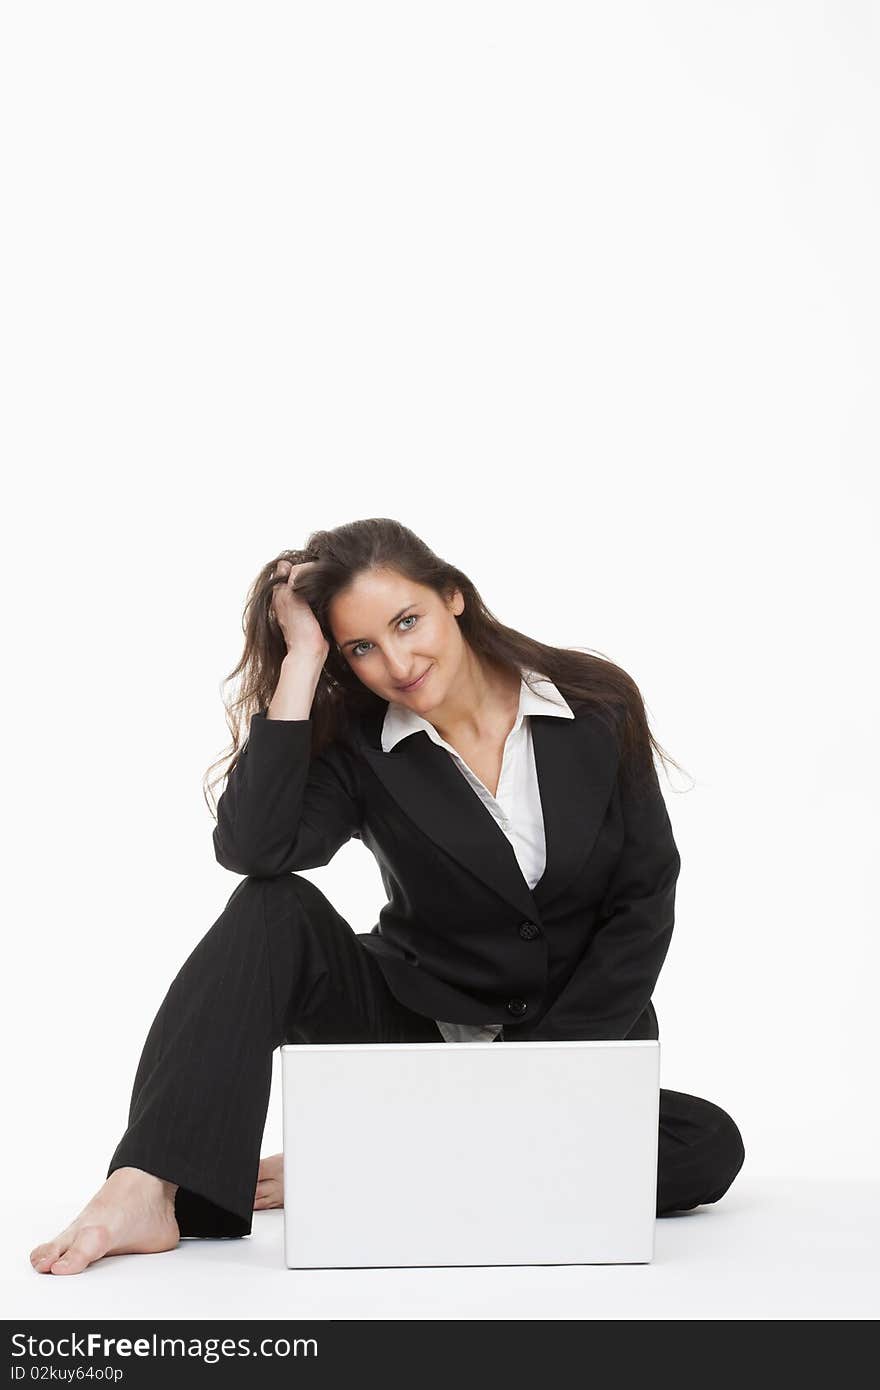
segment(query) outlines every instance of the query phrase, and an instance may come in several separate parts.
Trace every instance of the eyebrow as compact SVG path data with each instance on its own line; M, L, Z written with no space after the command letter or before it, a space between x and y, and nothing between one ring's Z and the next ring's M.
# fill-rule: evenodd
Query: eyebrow
M408 603L388 622L387 626L390 627L397 623L408 610L417 605L414 603ZM350 639L340 645L340 650L344 650L350 646L357 645L362 641L368 641L369 639L360 638L358 639Z

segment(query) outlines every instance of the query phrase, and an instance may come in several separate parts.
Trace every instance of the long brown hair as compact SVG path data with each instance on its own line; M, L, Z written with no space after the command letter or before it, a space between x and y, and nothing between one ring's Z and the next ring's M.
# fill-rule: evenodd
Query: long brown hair
M297 578L297 591L307 600L330 646L311 709L313 757L348 731L352 718L383 706L385 702L358 679L335 643L327 616L331 600L364 572L379 568L394 570L447 598L458 588L464 597L464 610L457 618L464 640L492 669L519 673L523 667L551 679L569 703L587 704L618 740L621 770L632 787L644 786L653 770L653 752L679 768L652 736L640 690L627 672L593 649L552 647L502 624L486 606L469 576L439 556L403 524L388 518L370 518L311 533L304 550L285 550L263 566L248 592L242 623L245 640L241 659L222 684L240 678L235 698L224 702L233 745L206 771L202 790L214 815L217 811L212 788L234 769L253 714L268 707L276 688L287 647L281 632L269 613L277 560L318 562ZM211 771L222 770L209 781Z

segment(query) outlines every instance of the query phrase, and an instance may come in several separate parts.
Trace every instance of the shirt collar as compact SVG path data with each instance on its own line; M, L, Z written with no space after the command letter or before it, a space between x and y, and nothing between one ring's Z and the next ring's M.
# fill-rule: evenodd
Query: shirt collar
M574 718L574 713L553 682L541 675L521 667L521 680L519 706L515 723L511 732L516 732L522 723L524 716L534 714ZM443 742L434 726L420 715L406 706L393 702L389 702L381 733L381 749L387 753L402 739L415 732L424 731L436 742ZM537 686L540 693L535 693L527 683L527 679Z

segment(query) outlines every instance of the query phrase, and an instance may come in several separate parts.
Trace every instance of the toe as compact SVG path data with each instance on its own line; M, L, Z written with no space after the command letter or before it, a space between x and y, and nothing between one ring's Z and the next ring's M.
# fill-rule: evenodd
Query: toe
M60 1240L44 1243L34 1248L29 1256L33 1267L42 1271L48 1271L49 1266L63 1253L64 1245Z
M88 1226L80 1229L76 1234L71 1244L60 1258L51 1265L52 1273L63 1274L73 1274L82 1272L90 1263L100 1258L106 1253L110 1243L110 1234L105 1226Z

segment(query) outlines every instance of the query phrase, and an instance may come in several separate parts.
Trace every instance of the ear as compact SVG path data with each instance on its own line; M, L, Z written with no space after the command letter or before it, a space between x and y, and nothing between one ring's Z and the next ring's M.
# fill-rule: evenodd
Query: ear
M465 606L464 597L459 589L455 589L451 597L447 602L447 604L453 616L460 616L463 611Z

